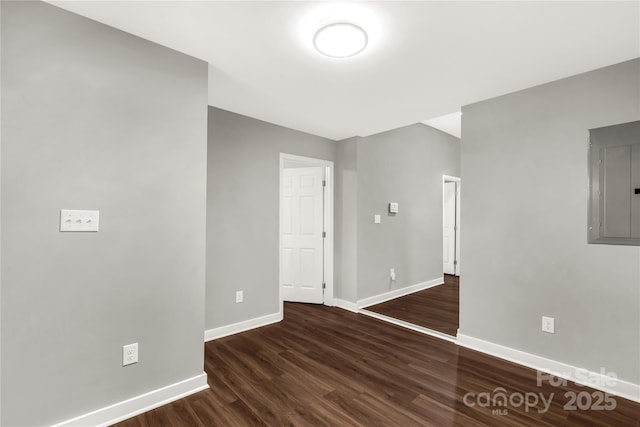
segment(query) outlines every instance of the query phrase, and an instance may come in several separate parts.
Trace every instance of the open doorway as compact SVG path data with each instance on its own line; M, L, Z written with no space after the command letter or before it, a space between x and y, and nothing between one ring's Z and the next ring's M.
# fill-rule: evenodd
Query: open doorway
M333 162L329 161L280 153L280 222L279 277L280 301L300 302L333 305Z
M461 182L460 178L445 175L443 178L443 270L445 275L460 276L460 190Z
M443 252L443 283L439 285L371 306L366 307L363 313L412 329L450 341L456 341L459 325L459 287L460 265L460 194L461 182L460 178L444 175L442 181L442 200L443 218L442 222L443 232L442 248Z

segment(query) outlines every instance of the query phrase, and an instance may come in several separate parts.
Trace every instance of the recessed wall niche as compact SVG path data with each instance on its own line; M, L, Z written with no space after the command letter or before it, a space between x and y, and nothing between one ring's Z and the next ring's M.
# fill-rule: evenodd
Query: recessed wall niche
M640 121L626 123L598 128L589 130L589 165L588 243L626 245L640 246Z

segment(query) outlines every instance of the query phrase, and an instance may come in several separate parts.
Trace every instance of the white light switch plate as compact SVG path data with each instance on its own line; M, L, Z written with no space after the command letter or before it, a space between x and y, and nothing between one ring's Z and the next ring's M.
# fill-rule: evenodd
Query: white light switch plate
M60 232L73 231L80 231L97 232L99 229L99 211L91 210L67 210L63 209L60 213Z
M377 214L375 214L374 217L374 223L376 224L380 224L381 222L381 215Z

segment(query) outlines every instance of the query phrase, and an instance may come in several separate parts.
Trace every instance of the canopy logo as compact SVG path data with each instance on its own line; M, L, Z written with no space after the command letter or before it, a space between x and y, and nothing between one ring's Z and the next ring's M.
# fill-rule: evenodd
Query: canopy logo
M469 407L479 406L485 408L491 408L494 415L508 415L508 407L517 408L524 406L525 412L536 409L538 413L546 413L549 409L554 397L553 393L547 398L543 393L527 392L524 393L520 392L507 393L507 389L499 387L490 392L475 393L471 392L465 394L463 398L464 404Z
M501 416L509 414L509 408L518 408L523 407L525 412L535 410L539 413L545 413L549 410L556 393L545 394L541 392L516 392L508 393L504 387L497 387L493 391L476 393L472 392L466 393L463 398L464 404L469 407L478 407L490 409L492 414ZM553 387L566 387L569 382L566 377L575 378L575 385L580 386L605 387L614 387L617 383L617 376L613 373L608 373L603 367L598 374L580 368L571 374L564 374L554 375L547 372L537 371L537 386L542 387L545 383ZM587 410L606 411L616 409L617 403L611 394L600 391L578 391L568 390L563 395L567 402L562 406L565 411Z

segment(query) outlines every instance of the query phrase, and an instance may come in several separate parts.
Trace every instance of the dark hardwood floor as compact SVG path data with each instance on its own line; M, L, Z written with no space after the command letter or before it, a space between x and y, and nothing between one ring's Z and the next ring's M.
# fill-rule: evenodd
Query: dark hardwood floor
M285 303L285 318L282 322L206 343L205 348L205 367L211 388L120 423L119 427L169 426L388 426L640 426L640 404L613 396L615 410L567 410L562 407L570 402L565 393L600 393L570 384L553 388L547 381L538 387L536 371L457 346L452 343L345 310L316 305ZM502 391L514 403L500 407L502 400L496 400L496 406L485 406L487 393L493 397ZM535 395L551 402L547 411L541 400L528 408L520 404L523 396L533 403Z
M449 335L456 336L459 325L459 278L452 275L444 275L444 284L420 291L366 308L367 310L443 333Z

